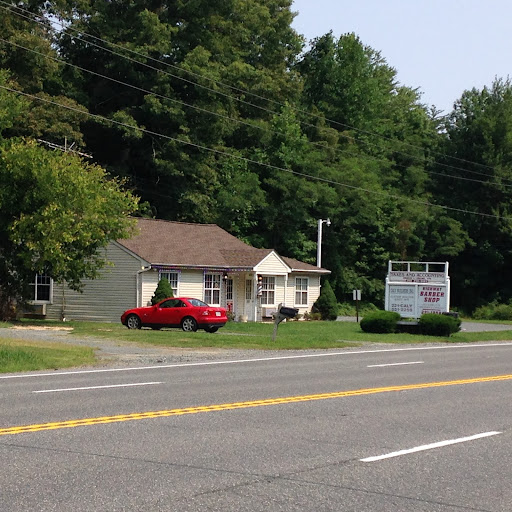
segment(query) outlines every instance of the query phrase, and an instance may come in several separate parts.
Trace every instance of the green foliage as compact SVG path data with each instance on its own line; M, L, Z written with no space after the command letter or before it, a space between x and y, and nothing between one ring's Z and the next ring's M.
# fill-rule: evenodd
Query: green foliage
M338 305L338 314L341 316L356 316L356 306L354 301L349 302L345 302ZM378 307L371 303L360 302L358 307L359 311L359 315L362 316L367 314L378 310Z
M338 304L336 298L329 281L325 281L322 286L320 295L314 304L312 310L313 313L318 312L321 314L322 320L336 320L338 313Z
M501 320L512 321L512 303L505 304L499 303L496 300L490 303L479 307L474 311L472 316L474 319L491 320Z
M330 217L333 226L323 232L323 266L331 270L330 284L338 298L360 288L365 300L382 307L388 259L450 261L452 302L470 312L483 303L512 298L512 281L500 278L512 274L512 189L508 184L512 171L512 91L510 80L496 80L491 86L464 92L447 118L422 103L419 91L399 84L396 71L377 50L365 44L356 34L322 34L303 52L304 38L293 29L292 0L254 0L154 2L37 1L29 2L38 23L4 8L0 20L0 84L34 95L21 99L0 88L0 140L21 136L81 147L114 176L123 177L148 206L152 216L165 219L216 223L254 246L273 248L281 254L315 264L317 219ZM76 32L96 34L118 46L103 50ZM57 57L83 70L57 63ZM464 214L461 205L465 209L490 216ZM71 220L59 218L68 230ZM56 30L58 19L66 23ZM35 222L47 222L43 214ZM27 257L41 258L33 251Z
M419 326L421 334L433 336L443 336L447 337L454 333L458 332L460 330L461 320L448 315L428 313L421 316L419 320Z
M371 312L365 315L360 322L360 326L363 331L369 333L392 333L396 332L396 327L397 323L400 319L400 316L397 312L385 311L380 310L380 311Z
M112 240L130 237L132 222L127 216L136 209L138 200L125 190L121 181L110 179L101 167L83 162L73 155L48 151L31 142L11 139L0 145L0 237L2 244L0 251L0 302L6 304L17 302L22 303L30 297L29 283L33 281L36 272L50 275L57 282L66 282L69 287L79 291L82 286L82 279L97 277L99 269L108 263L106 256L101 250Z
M158 283L157 287L154 294L151 299L152 306L163 300L170 297L173 297L173 291L171 286L169 280L165 278L161 278Z

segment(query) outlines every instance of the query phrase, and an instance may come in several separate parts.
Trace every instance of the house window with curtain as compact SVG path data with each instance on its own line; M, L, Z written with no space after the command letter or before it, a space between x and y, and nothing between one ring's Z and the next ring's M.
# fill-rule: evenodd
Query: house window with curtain
M178 296L178 281L179 273L177 272L160 272L159 279L167 279L169 282L171 286L173 293L174 297Z
M215 305L219 306L220 304L221 274L205 274L204 279L204 301L210 305Z
M30 285L32 290L32 294L31 299L36 303L50 303L52 298L52 289L53 281L50 276L42 274L36 274L33 281Z
M299 306L308 306L308 282L309 282L308 278L299 278L299 277L295 279L295 304Z
M264 276L262 279L262 288L261 301L261 305L275 305L275 277L271 276Z

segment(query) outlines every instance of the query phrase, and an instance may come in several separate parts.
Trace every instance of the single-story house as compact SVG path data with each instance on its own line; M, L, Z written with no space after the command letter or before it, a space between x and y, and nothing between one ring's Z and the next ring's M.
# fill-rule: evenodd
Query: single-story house
M118 322L123 311L130 308L148 305L161 278L169 279L174 296L186 296L199 298L210 304L226 307L237 321L258 321L271 319L279 304L298 308L300 313L310 311L320 292L320 278L331 271L293 259L281 256L271 249L260 249L250 246L214 224L198 224L139 218L137 222L137 233L133 238L113 241L105 248L105 256L113 265L102 270L100 278L84 281L83 293L74 292L64 285L57 285L47 276L37 276L34 283L34 309L48 319L58 319Z

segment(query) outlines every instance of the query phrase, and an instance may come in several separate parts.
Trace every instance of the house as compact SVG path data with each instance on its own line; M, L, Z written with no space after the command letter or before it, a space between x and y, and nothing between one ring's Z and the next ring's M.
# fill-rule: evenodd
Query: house
M137 234L133 238L112 242L105 248L105 256L113 265L102 270L100 278L85 281L83 293L74 292L64 285L58 285L45 276L37 276L34 286L34 308L47 319L58 319L118 322L123 311L129 308L148 305L161 277L169 279L174 295L197 297L212 305L220 305L231 311L234 319L241 321L257 321L271 319L279 304L298 308L300 313L310 311L320 292L320 278L331 271L293 259L281 256L271 249L260 249L250 246L214 224L197 224L137 218Z

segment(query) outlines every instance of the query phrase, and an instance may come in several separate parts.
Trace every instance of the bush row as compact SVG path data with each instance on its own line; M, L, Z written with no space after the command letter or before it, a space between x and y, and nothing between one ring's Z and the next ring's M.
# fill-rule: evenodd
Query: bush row
M440 314L423 314L418 321L418 331L420 334L434 336L442 336L447 337L454 333L460 331L461 320L452 316ZM393 333L398 331L398 323L401 317L398 313L387 311L375 311L364 316L360 323L361 328L364 332L373 333Z

